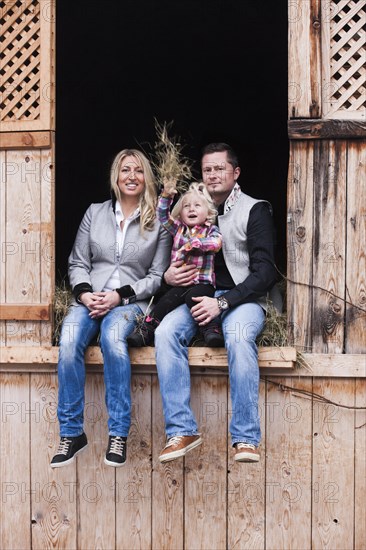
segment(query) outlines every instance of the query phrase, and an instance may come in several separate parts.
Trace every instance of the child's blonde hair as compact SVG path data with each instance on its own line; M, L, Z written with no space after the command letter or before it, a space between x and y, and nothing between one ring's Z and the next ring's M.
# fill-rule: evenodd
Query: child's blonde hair
M172 218L181 220L181 214L183 201L186 196L190 194L194 194L198 196L204 202L207 207L208 211L207 220L210 223L214 223L217 216L217 210L213 202L211 197L206 188L205 184L195 182L191 183L188 189L179 199L173 208L171 212Z

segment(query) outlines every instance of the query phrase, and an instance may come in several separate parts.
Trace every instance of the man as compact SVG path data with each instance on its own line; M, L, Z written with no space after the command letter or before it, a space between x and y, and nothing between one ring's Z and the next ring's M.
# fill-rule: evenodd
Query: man
M189 311L186 305L182 305L165 317L155 333L156 360L168 441L159 458L162 463L182 456L202 443L190 405L190 375L187 347L195 332L195 320L202 327L221 314L223 332L227 351L231 394L233 412L230 427L232 444L235 449L235 460L239 462L255 462L259 461L260 424L258 412L259 373L257 357L258 352L255 340L263 328L265 320L266 296L275 283L276 273L274 258L275 232L269 202L255 199L243 193L238 185L237 180L241 172L236 154L229 145L222 143L212 143L204 148L201 161L203 180L218 209L218 225L223 237L223 249L215 257L216 290L215 298L203 297L194 298L197 304ZM194 276L195 266L184 265L180 262L168 269L164 276L167 283L174 286L189 285Z

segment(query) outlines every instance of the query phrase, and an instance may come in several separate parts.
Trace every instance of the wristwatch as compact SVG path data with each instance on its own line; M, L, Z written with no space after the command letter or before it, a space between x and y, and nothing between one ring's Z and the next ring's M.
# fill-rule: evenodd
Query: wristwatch
M229 309L229 304L227 300L224 296L221 296L217 297L218 306L221 312Z

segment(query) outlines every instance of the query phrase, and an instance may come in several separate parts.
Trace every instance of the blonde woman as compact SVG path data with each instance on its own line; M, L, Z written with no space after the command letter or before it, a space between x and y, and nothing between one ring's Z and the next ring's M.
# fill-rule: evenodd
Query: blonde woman
M60 445L51 462L53 468L62 467L72 462L77 454L87 446L83 422L85 373L84 354L88 345L99 333L104 362L104 373L108 418L109 442L104 462L108 465L116 467L124 465L126 458L126 443L130 425L131 398L130 393L130 363L126 339L135 327L138 316L144 313L150 298L160 286L163 272L168 266L171 247L171 238L161 227L156 217L156 185L150 164L144 154L134 149L126 149L117 154L111 168L111 187L112 199L100 204L92 204L86 212L80 225L69 259L68 275L75 299L62 326L58 367L59 398L58 403L58 418L60 426Z
M203 183L192 183L186 193L181 196L170 215L169 210L176 192L175 181L165 181L163 192L158 201L157 215L162 225L173 237L173 245L171 255L171 263L182 261L186 264L190 264L196 267L195 277L189 286L166 287L167 291L158 302L151 315L146 317L142 325L136 328L132 334L127 340L130 346L137 347L153 344L155 330L165 316L180 305L186 304L190 310L196 303L193 298L199 296L214 297L215 291L214 256L221 249L222 239L218 227L213 223L217 215L217 211ZM219 319L215 319L201 328L206 345L213 347L223 346L224 342Z

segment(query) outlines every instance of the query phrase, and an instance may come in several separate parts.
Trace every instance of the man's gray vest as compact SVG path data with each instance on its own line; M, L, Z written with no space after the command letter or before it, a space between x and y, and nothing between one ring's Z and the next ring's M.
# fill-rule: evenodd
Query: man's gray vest
M247 243L247 226L250 212L253 206L260 202L267 202L259 199L255 199L241 192L232 209L225 214L218 217L218 225L223 237L223 254L226 265L232 278L236 285L244 281L250 273L249 266L249 257ZM280 311L282 310L282 299L276 285L268 295L256 300L266 311L268 304L268 299L272 301L275 307Z

